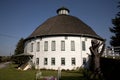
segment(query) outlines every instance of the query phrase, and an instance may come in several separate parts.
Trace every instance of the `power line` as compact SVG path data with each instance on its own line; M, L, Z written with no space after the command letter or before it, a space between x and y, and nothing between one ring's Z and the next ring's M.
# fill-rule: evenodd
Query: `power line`
M11 39L21 38L19 37L7 34L4 34L0 33L0 36L2 37L13 38Z

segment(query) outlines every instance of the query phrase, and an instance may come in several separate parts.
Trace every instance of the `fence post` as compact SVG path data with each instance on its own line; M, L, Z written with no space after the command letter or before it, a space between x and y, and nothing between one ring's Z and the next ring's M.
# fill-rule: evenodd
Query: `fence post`
M61 70L59 66L58 69L58 80L61 78Z

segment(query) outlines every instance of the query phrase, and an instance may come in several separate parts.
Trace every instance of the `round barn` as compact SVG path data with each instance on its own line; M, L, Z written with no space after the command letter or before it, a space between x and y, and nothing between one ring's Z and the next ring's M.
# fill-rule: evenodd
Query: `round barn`
M75 69L82 66L88 66L87 64L89 59L89 55L87 54L90 54L89 48L91 45L91 40L96 39L100 41L104 40L92 30L92 28L76 17L69 15L70 11L70 10L64 7L57 9L57 15L52 17L48 19L34 30L30 36L25 39L25 43L24 54L28 53L32 55L33 55L32 60L32 61L34 64L36 69L53 69L57 70L58 68L68 70L68 69L70 70Z

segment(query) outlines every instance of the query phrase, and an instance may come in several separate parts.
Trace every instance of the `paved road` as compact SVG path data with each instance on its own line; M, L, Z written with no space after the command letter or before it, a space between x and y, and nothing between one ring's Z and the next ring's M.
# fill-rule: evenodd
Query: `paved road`
M11 62L6 62L4 63L0 63L0 68L4 68L8 66L7 65Z

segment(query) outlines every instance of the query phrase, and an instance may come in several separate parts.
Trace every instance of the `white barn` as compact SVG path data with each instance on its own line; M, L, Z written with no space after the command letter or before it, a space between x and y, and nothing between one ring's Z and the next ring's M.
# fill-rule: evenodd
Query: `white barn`
M35 65L36 69L53 69L57 70L59 67L66 70L68 69L70 70L75 69L84 65L87 65L88 58L88 54L90 54L89 48L91 45L91 40L96 39L102 41L103 39L98 35L87 25L79 19L76 17L69 15L69 11L70 12L67 8L62 7L57 10L57 15L48 19L42 24L36 28L36 29L29 37L25 39L25 43L24 54L29 54L33 55L32 60L32 61Z

